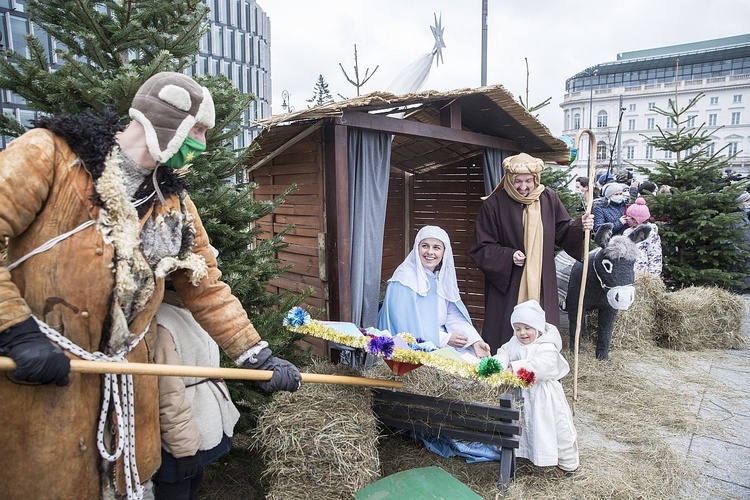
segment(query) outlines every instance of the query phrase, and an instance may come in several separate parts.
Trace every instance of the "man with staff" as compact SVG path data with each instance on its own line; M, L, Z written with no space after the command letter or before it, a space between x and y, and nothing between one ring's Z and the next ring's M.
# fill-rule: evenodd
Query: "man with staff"
M273 355L221 277L204 228L181 179L171 171L183 166L205 150L205 132L214 126L214 105L209 91L184 74L165 72L154 74L138 89L129 112L132 121L123 131L113 110L100 115L50 116L38 119L34 128L16 139L0 155L0 244L7 240L7 262L0 267L0 353L14 359L17 369L0 378L0 488L3 498L61 498L142 497L142 483L159 467L160 445L157 377L86 374L70 371L70 360L149 362L153 360L154 316L162 300L167 274L184 305L239 367L274 371L270 380L259 383L264 391L297 390L302 376L294 365Z

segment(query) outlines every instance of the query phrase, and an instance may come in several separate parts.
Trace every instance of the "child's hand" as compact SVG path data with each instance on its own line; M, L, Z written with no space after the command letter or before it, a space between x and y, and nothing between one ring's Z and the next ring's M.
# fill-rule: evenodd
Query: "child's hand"
M491 349L489 345L485 342L480 340L474 343L473 346L475 354L480 359L491 355Z

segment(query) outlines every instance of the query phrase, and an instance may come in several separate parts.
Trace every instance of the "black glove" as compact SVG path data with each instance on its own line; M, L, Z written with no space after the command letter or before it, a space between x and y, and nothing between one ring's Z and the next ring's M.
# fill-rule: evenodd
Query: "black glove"
M272 378L268 381L262 381L258 382L259 387L265 392L270 393L283 390L284 391L294 392L300 387L301 381L301 376L299 371L296 366L288 361L272 356L271 350L265 347L256 355L255 362L247 361L242 365L246 368L262 370L273 370Z
M0 333L0 353L9 356L15 361L17 368L10 376L11 380L18 382L46 384L53 383L59 386L64 386L68 384L68 375L70 371L70 360L59 347L51 343L40 330L38 325L34 319L30 317L25 321L12 327Z
M176 472L178 481L182 481L196 477L203 472L204 466L199 452L194 455L186 457L176 458Z

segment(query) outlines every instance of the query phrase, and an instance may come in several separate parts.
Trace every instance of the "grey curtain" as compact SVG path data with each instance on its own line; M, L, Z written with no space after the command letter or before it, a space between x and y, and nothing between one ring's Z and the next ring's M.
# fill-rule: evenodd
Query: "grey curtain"
M503 174L502 163L505 158L512 155L512 153L502 150L491 148L484 148L483 153L483 166L484 182L485 196L490 194L501 180Z
M348 134L349 209L350 219L351 249L351 284L352 322L363 327L377 326L377 321L381 274L383 241L388 188L392 138L390 134L350 128Z

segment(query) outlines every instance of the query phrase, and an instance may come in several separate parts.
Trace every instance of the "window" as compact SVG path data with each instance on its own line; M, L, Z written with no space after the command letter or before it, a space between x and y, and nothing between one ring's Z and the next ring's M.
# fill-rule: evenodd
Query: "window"
M709 126L716 126L717 124L717 114L715 113L710 113L708 117L708 122Z
M665 149L664 154L664 158L667 159L671 159L673 156L673 152L671 151L666 151Z
M630 131L635 130L636 126L636 120L634 119L629 119L628 122L628 130Z
M651 130L655 128L655 118L648 118L647 121L647 129Z
M37 118L34 111L30 110L20 109L19 112L19 120L24 127L31 127L31 121Z
M602 110L597 113L597 127L601 128L609 126L608 125L608 117L607 112Z
M709 156L713 156L715 153L715 144L712 142L706 146L706 154Z
M652 159L653 157L654 150L654 146L652 145L647 145L646 147L645 158L648 159Z
M732 112L731 115L731 124L734 125L739 125L740 123L740 112Z
M649 102L648 105L648 109L651 110L656 106L655 102Z
M732 156L737 154L738 152L738 142L730 142L728 145L727 152L728 156Z
M575 113L573 119L573 129L580 129L581 127L581 116L579 113Z
M30 33L30 28L29 21L20 17L11 15L10 17L11 35L10 41L12 45L9 48L17 52L26 57L29 56L26 39L23 37Z
M215 57L220 57L224 56L224 36L223 27L218 25L214 25L212 31L212 52Z
M636 104L632 103L634 104L629 104L629 111L636 111Z
M597 144L597 148L596 159L599 160L606 160L607 158L607 150L605 142L601 141Z
M734 95L733 98L733 103L741 103L742 101L742 95Z
M718 96L716 97L710 97L710 104L713 105L717 105L718 103Z
M634 159L635 155L635 147L633 146L626 146L626 159L630 160Z
M687 126L693 128L695 127L695 121L696 117L694 114L693 116L689 116L686 123Z
M666 128L673 128L675 125L674 120L671 118L673 117L666 117Z

